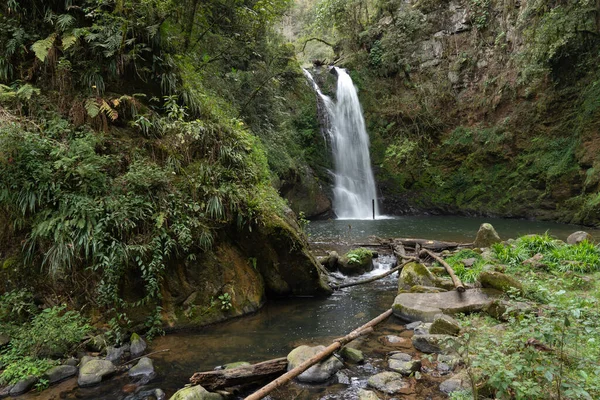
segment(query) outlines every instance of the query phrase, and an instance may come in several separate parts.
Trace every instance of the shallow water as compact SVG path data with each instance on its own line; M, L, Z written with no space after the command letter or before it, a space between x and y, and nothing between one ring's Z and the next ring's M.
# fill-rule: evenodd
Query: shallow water
M491 223L503 240L529 234L542 234L546 232L559 239L564 240L572 233L579 230L584 230L600 239L600 230L587 227L549 222L512 219L477 217L445 216L400 216L396 217L385 217L374 220L335 220L311 221L306 229L311 241L318 242L362 242L372 235L384 238L401 237L408 237L463 242L473 242L480 225L485 222Z

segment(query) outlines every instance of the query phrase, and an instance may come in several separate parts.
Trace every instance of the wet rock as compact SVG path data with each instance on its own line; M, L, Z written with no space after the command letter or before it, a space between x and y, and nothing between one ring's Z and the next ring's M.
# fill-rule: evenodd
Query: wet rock
M418 371L421 369L421 360L413 360L409 354L403 353L397 353L392 353L388 360L388 367L392 370L406 376Z
M411 293L439 293L447 291L446 289L441 288L437 287L427 286L416 285L412 287L411 287L409 291Z
M508 321L509 317L517 317L517 316L533 312L533 308L530 304L523 302L515 302L497 299L490 303L484 310L488 315L501 321Z
M429 271L425 265L416 262L412 262L403 267L399 279L398 290L410 290L414 286L435 287L436 277Z
M436 281L436 285L441 289L440 292L446 291L450 291L455 290L455 287L453 282L451 278L438 278Z
M350 385L351 384L351 380L347 375L340 371L336 373L336 376L338 383L346 385Z
M429 328L429 333L434 334L438 334L451 335L455 336L459 333L461 328L459 323L453 318L447 315L443 314L439 314L435 316L430 329Z
M153 362L150 358L146 357L142 357L135 366L131 368L128 372L128 376L132 378L140 379L146 383L155 377L155 372Z
M414 334L417 335L429 334L430 333L431 323L421 323L419 326L414 329Z
M490 288L502 291L507 292L512 288L516 289L522 293L523 288L522 284L514 278L508 275L499 272L493 271L482 271L480 274L478 279L481 283L484 288Z
M326 360L312 366L297 377L296 379L301 382L323 383L327 381L343 367L343 363L334 356L331 356ZM325 346L315 346L313 347L304 345L296 348L289 353L287 357L288 363L288 371L296 367L325 349Z
M130 348L131 356L134 358L141 356L145 351L147 347L147 346L146 342L137 334L135 333L131 335L130 344Z
M222 400L223 398L220 394L208 392L206 389L199 385L195 385L181 389L174 394L169 400Z
M129 350L129 346L128 344L120 347L115 347L111 346L107 347L107 354L105 358L105 359L114 363L114 364L118 364L126 360L126 354Z
M373 261L373 253L369 250L360 248L347 253L339 261L339 271L347 275L358 275L373 270L374 266Z
M412 344L410 339L394 335L387 335L379 338L379 342L386 346L391 347L397 347L408 348L412 347Z
M55 383L76 375L78 370L77 367L69 365L59 365L61 366L56 366L52 368L45 373L45 377L50 384Z
M11 386L1 387L0 390L0 399L2 399L8 397L10 394L10 390L12 389L13 385L9 385Z
M594 240L593 236L588 233L584 231L577 231L568 236L567 240L567 244L572 245L574 245L584 241L588 241L593 244Z
M339 261L340 257L336 251L330 251L327 256L323 258L320 262L328 271L337 271L339 268Z
M470 382L468 376L462 372L457 374L445 381L440 384L440 389L443 393L450 394L456 391L465 390L470 388Z
M82 387L91 386L101 382L104 378L109 376L116 371L115 367L110 361L106 360L93 359L85 363L79 370L78 385Z
M415 348L420 351L424 353L443 353L452 348L452 336L447 335L433 334L429 334L427 335L414 335L412 338L412 343Z
M358 393L358 400L380 400L380 399L375 392L363 389L359 389L357 395Z
M251 365L249 362L241 361L237 362L236 362L225 364L224 364L222 369L232 369L243 366L247 366Z
M72 357L68 359L63 363L66 365L74 366L75 368L79 364L79 360L76 358Z
M358 363L362 363L364 360L364 356L362 352L363 351L346 346L341 349L340 354L347 362L358 364Z
M421 321L415 321L405 325L405 328L411 330L413 330L420 326L420 325L424 323Z
M0 334L0 348L4 347L5 346L10 342L10 338L9 336L4 334Z
M475 240L473 244L474 247L479 248L491 247L492 244L498 243L502 242L499 236L491 224L487 223L483 223L480 227Z
M397 296L392 307L395 315L409 321L421 321L432 322L437 314L442 313L452 315L459 313L464 313L480 311L484 308L494 299L501 296L502 293L493 289L469 289L462 293L452 291L440 293L402 293Z
M12 387L9 392L10 396L15 397L13 396L18 396L27 392L32 389L34 385L38 382L38 378L34 376L31 376L27 378L20 381L13 386Z
M400 393L405 392L410 389L410 384L404 379L402 375L396 372L390 372L388 371L377 374L373 376L368 379L368 386L372 387L387 394L393 395Z
M90 361L94 360L98 360L100 358L87 355L82 357L79 363L79 367L80 369L86 364Z

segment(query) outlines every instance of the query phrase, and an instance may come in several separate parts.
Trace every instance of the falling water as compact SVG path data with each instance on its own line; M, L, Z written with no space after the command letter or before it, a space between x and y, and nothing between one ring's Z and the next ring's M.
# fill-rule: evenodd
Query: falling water
M337 90L337 99L335 103L327 96L323 94L308 72L304 71L327 110L330 124L328 132L334 159L335 173L333 208L339 219L372 219L372 203L375 199L375 215L378 216L376 192L374 177L371 167L369 151L369 140L357 92L350 76L343 69L334 67L338 75Z

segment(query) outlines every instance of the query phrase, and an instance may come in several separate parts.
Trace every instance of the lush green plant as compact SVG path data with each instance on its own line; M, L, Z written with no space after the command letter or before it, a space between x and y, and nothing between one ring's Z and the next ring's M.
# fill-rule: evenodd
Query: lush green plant
M232 299L230 293L226 292L221 295L217 296L221 304L221 309L224 310L228 310L232 308L232 302L231 304Z
M7 292L0 296L0 322L9 323L14 323L23 322L29 319L32 315L36 313L37 309L36 305L34 304L32 291L23 289Z
M358 264L363 264L367 260L371 259L373 256L373 251L363 248L356 248L346 253L345 257L347 257L349 263Z
M465 283L471 283L476 281L486 262L480 255L472 250L463 249L444 260L451 266L458 277ZM462 261L470 258L475 258L475 263L470 267L466 267Z

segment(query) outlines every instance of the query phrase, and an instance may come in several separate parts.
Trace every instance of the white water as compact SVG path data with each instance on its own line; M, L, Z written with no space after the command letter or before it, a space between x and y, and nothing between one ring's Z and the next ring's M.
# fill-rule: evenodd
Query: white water
M327 96L322 93L308 71L303 71L312 84L314 89L325 105L330 118L329 137L331 144L335 169L333 209L339 219L371 219L373 215L372 202L375 201L375 217L379 217L374 177L371 167L369 148L369 140L357 92L351 78L346 71L340 68L334 67L338 75L337 90L337 99L335 103Z

